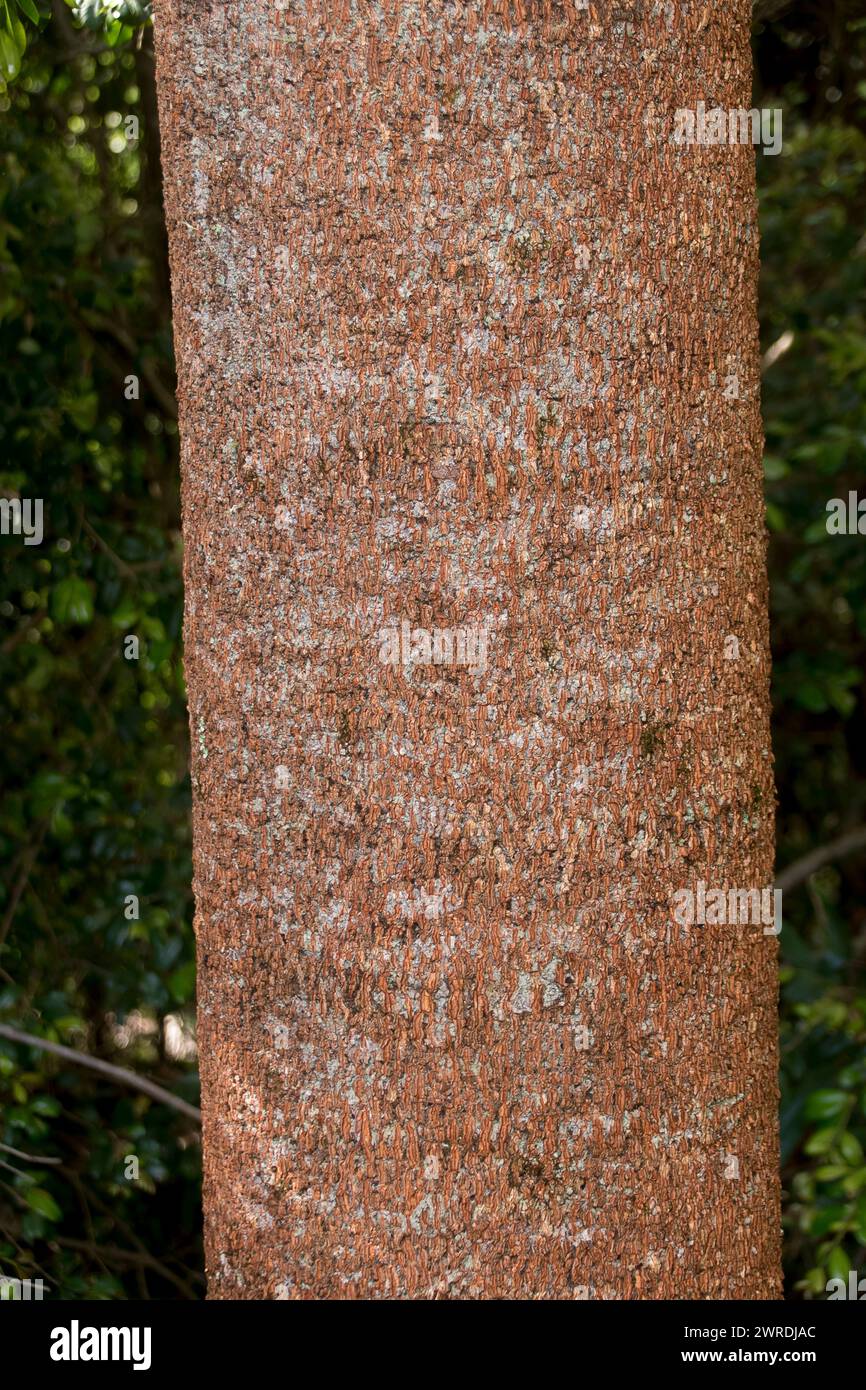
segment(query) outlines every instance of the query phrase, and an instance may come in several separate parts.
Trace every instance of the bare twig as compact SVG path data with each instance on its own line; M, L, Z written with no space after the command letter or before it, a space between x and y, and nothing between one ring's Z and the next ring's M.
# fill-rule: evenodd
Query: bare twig
M131 362L138 364L141 373L166 415L176 420L178 416L176 397L172 391L164 385L149 359L138 355L138 345L128 332L120 325L107 316L93 311L85 313L75 313L76 320L93 336L101 333L113 339L127 354Z
M762 356L762 374L766 373L793 345L795 338L793 331L787 329L770 347Z
M54 1165L61 1164L63 1160L58 1157L41 1155L35 1155L27 1153L4 1143L0 1142L0 1150L22 1160L39 1165Z
M0 1167L16 1175L16 1177L27 1179L28 1175L18 1168L2 1159L0 1159Z
M0 926L0 946L3 943L13 920L21 896L28 882L30 873L43 840L47 827L47 820L39 828L37 836L32 843L27 846L23 853L19 862L19 870L17 880L11 892L7 908Z
M130 1251L118 1247L102 1245L73 1238L60 1236L53 1238L56 1245L89 1254L103 1264L109 1263L124 1264L130 1266L141 1266L152 1269L180 1290L186 1298L193 1300L197 1297L186 1281L149 1253Z
M96 531L87 518L83 516L82 523L84 528L95 542L112 561L120 572L130 577L134 577L134 572L103 539Z
M119 1067L76 1050L24 1032L0 1023L0 1035L12 1041L49 1052L75 1064L98 1072L129 1088L137 1089L199 1123L201 1119L200 1110L156 1084L128 1069Z
M787 891L803 882L824 865L866 846L866 825L860 825L825 845L817 848L790 864L777 875L775 887L783 891Z
M18 625L11 635L0 647L0 655L5 656L26 639L31 629L45 617L45 610L41 609L27 615Z

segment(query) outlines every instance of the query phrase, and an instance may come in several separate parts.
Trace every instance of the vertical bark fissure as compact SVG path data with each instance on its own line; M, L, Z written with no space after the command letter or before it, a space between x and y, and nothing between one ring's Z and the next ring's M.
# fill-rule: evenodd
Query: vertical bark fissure
M750 106L749 4L629 4L580 10L571 0L343 3L320 0L156 0L156 50L179 381L205 1157L206 1244L213 1297L775 1297L780 1293L774 941L761 922L682 925L673 907L679 889L760 889L771 883L773 806L756 310L757 240L752 147L674 143L676 109Z

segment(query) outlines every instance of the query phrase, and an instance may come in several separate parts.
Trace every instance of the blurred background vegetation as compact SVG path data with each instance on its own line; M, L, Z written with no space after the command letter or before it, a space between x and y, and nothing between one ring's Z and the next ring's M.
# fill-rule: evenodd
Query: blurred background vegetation
M197 1094L187 741L182 664L177 425L149 5L134 0L0 0L0 351L5 369L0 415L0 495L45 498L47 538L40 547L0 538L0 683L4 720L0 863L0 1024L136 1071L194 1105ZM784 153L758 160L764 266L761 289L779 817L779 866L830 846L811 872L794 867L782 935L782 1110L788 1298L823 1297L827 1277L866 1267L866 850L835 845L866 823L866 541L826 535L825 502L863 485L866 430L866 23L850 0L764 0L755 27L756 102L784 108ZM68 1059L0 1035L0 1274L46 1279L48 1295L73 1299L202 1297L198 1128L190 1116ZM130 635L140 639L138 660L124 656Z

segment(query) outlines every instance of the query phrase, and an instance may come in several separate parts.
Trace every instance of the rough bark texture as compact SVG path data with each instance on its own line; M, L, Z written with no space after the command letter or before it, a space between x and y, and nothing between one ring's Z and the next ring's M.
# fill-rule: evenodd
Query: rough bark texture
M759 889L771 882L773 809L756 313L757 242L752 147L677 146L671 138L674 109L751 104L748 0L579 7L568 1L156 0L156 41L178 362L186 547L186 649L191 718L208 1272L213 1297L754 1298L780 1295L774 938L759 925L679 926L672 894L698 884ZM383 628L489 630L487 665L387 663Z

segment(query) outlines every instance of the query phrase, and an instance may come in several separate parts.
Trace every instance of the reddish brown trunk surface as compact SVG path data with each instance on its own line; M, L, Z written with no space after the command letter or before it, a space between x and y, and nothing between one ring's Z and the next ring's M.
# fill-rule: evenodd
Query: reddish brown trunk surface
M752 147L677 145L671 137L676 109L750 104L749 4L595 6L555 3L156 0L158 76L171 250L184 472L188 679L192 728L207 1250L214 1297L771 1297L779 1295L774 938L759 924L681 925L672 906L677 889L761 889L771 881L773 809L755 300L757 248Z

